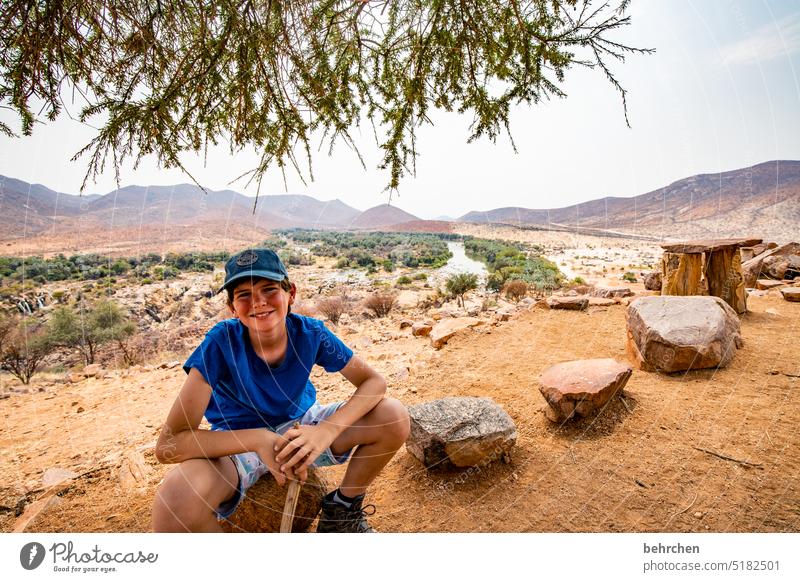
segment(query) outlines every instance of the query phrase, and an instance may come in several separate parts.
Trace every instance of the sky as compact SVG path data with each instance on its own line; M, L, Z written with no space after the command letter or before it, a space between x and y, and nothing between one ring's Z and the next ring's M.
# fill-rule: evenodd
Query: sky
M630 128L626 127L620 96L599 72L580 68L568 70L563 88L569 97L532 106L520 105L512 110L511 123L517 154L505 136L494 144L487 140L466 144L471 116L433 112L433 123L419 129L416 176L405 178L390 203L422 218L457 217L469 211L502 207L555 208L607 196L633 197L695 174L731 170L774 159L800 159L800 4L795 0L634 0L629 11L633 23L612 38L633 46L657 49L654 55L635 55L611 67L627 91ZM313 155L314 181L306 184L288 172L286 186L277 168L266 176L261 187L261 194L305 193L321 200L339 199L361 210L389 201L387 172L377 169L381 156L368 125L357 139L367 167L363 169L353 152L340 145L329 158L326 146ZM87 161L70 162L71 156L92 138L93 129L63 115L57 122L38 126L33 136L16 139L0 138L0 173L66 193L79 193ZM211 151L205 163L199 156L182 159L201 184L215 191L228 188L254 196L256 186L232 180L255 165L255 150L230 156L226 147ZM161 170L153 158L145 158L136 169L124 165L120 184L167 185L191 181L179 170ZM106 193L116 188L112 170L87 187L85 193ZM14 114L0 109L0 119L16 125Z

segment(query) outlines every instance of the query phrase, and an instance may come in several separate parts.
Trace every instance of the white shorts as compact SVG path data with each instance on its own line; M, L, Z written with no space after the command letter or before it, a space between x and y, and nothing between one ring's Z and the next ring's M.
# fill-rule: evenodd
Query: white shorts
M224 519L231 516L244 497L247 490L263 475L269 472L268 467L262 461L256 452L247 452L229 456L237 469L238 477L238 483L237 492L229 499L223 502L216 511L218 519ZM344 402L338 402L324 405L316 403L299 419L289 421L278 426L276 430L277 434L283 434L291 428L296 420L302 425L315 425L330 416L344 404ZM346 463L352 450L338 456L333 453L329 446L311 465L315 467L330 466Z

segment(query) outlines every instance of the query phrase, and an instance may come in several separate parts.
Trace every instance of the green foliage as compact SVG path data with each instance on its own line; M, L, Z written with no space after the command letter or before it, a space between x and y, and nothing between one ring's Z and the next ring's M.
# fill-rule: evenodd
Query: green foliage
M187 151L202 153L210 143L229 142L232 153L255 146L261 159L252 172L258 181L273 164L282 170L291 165L302 175L296 152L304 152L310 161L313 135L325 135L331 148L339 139L356 148L350 132L369 119L383 157L378 166L389 173L388 187L394 189L417 160L417 129L430 118L431 108L472 114L469 141L509 133L510 106L565 96L560 86L569 67L587 67L599 72L620 93L625 110L625 92L615 78L608 61L623 60L625 53L649 51L614 42L613 33L629 23L627 0L591 7L588 0L525 1L521 0L356 1L212 2L125 0L77 0L69 2L4 1L0 48L0 104L19 113L22 133L29 136L37 122L57 119L66 97L77 87L85 103L77 117L99 126L96 137L80 152L89 156L88 177L102 173L109 154L116 170L128 159L154 154L163 168L182 167L180 156ZM13 135L11 127L0 121L0 134Z
M445 283L445 290L452 296L458 298L460 304L463 308L464 302L464 296L470 291L476 289L478 280L477 275L466 273L459 273L448 278Z
M52 352L54 347L44 332L40 323L32 318L15 318L2 315L0 319L0 369L7 371L19 379L25 385L29 384L32 377L40 368L47 356Z
M584 285L586 284L585 280L581 277L577 276L572 279L571 284L580 285Z
M406 275L402 275L397 279L396 284L398 286L405 285L409 285L412 283L412 279Z
M110 342L124 342L135 333L135 326L129 321L122 308L117 304L108 300L103 300L90 307L85 311L77 311L65 306L60 307L54 310L47 324L47 336L50 343L57 346L78 349L87 364L93 363L98 349L101 345Z
M364 233L323 231L299 229L288 229L275 232L293 239L294 243L311 244L311 254L324 257L338 257L337 268L365 268L375 272L378 265L388 272L392 272L398 265L413 268L420 267L437 268L444 265L452 255L447 247L446 241L458 239L460 235L417 233L392 233L376 232Z
M419 281L421 280L426 282L428 277L426 273L419 272L421 273L415 273L411 278L415 281Z
M630 272L625 272L622 277L622 280L632 283L636 283L637 279L634 273L629 271Z
M515 279L524 281L530 285L538 291L553 290L559 287L565 278L554 263L539 255L542 247L537 247L532 250L526 250L523 244L505 241L478 239L471 238L464 241L466 253L470 257L482 261L486 264L490 274L487 280L487 288L494 291L500 291L507 282Z
M40 283L71 280L94 280L107 279L121 276L154 277L164 280L176 277L181 272L203 272L212 271L215 265L224 262L229 254L224 252L191 252L187 253L170 253L163 257L155 253L147 254L138 259L130 257L113 259L109 257L96 254L75 255L68 257L62 254L46 259L39 257L0 257L0 275L10 281L34 281Z

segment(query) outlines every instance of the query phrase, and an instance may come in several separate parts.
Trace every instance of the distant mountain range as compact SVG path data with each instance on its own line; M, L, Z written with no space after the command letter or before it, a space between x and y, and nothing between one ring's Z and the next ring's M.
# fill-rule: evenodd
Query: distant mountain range
M264 234L271 229L288 227L426 231L451 231L451 220L462 222L508 224L520 227L643 235L659 238L693 238L757 236L780 241L796 238L800 217L800 161L769 161L747 168L685 178L651 192L630 198L608 197L556 209L501 208L470 212L457 219L422 220L392 205L382 204L362 212L339 200L321 201L306 195L261 195L254 210L255 199L230 190L205 192L195 185L155 186L127 186L103 195L75 196L0 175L0 240L49 238L48 249L58 244L59 237L69 237L72 247L78 249L81 235L101 232L147 240L158 234L159 240L186 240L178 232L194 233L192 237L244 235L248 230Z
M662 188L631 198L607 197L557 209L498 208L482 212L474 211L461 216L458 221L466 222L510 224L520 226L554 227L575 230L608 230L666 238L687 237L735 237L753 235L777 239L797 238L797 229L800 224L800 161L779 160L762 163L751 167L714 174L702 174L682 179Z

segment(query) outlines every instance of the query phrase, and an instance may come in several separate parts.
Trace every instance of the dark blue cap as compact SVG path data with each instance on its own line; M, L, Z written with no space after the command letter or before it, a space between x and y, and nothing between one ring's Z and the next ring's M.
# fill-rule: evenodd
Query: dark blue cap
M219 289L218 293L243 280L254 278L261 278L281 282L289 276L284 264L274 251L266 249L248 249L235 255L228 260L225 266L225 280L223 286Z

